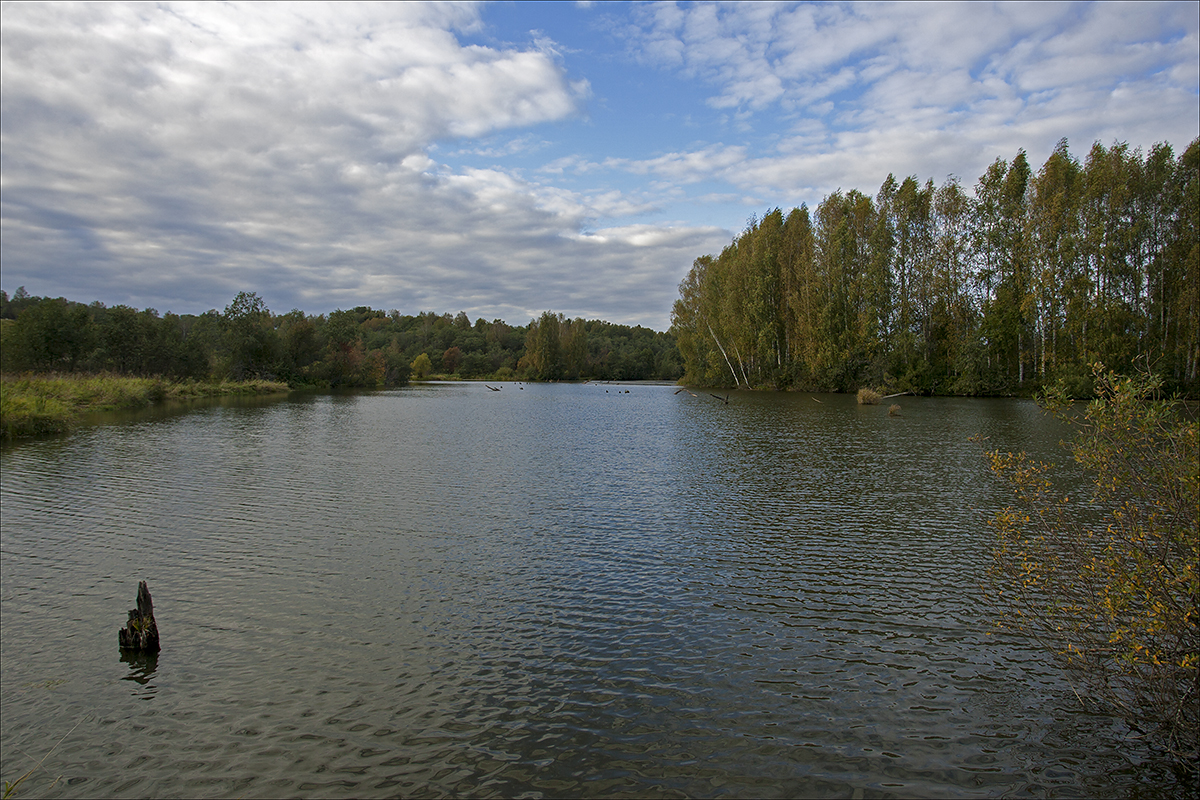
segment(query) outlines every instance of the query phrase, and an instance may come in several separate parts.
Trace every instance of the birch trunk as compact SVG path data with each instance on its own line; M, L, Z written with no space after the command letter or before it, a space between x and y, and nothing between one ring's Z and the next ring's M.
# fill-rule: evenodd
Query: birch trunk
M726 352L712 328L710 323L706 320L706 325L719 349L724 357L731 372L731 376L734 377L735 383L735 388L739 387L738 377Z

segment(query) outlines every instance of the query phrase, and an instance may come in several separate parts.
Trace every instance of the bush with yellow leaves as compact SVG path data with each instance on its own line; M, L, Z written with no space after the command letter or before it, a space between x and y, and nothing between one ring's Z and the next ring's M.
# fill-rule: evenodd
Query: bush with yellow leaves
M1041 399L1043 406L1073 423L1077 435L1067 447L1092 480L1088 508L1055 486L1053 467L1022 454L987 452L990 470L1013 489L1017 502L989 520L997 536L986 594L1001 613L1002 623L1030 636L1051 651L1081 695L1122 716L1128 725L1190 772L1196 771L1200 717L1200 474L1196 414L1181 401L1161 397L1159 379L1146 371L1127 378L1094 366L1095 398L1080 417L1061 388Z

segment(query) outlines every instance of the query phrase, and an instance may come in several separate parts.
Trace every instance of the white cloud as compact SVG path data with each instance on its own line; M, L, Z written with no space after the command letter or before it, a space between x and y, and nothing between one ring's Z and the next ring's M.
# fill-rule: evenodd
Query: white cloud
M749 207L816 201L838 187L872 191L889 172L940 179L953 171L969 186L992 159L1026 148L1035 163L1064 135L1082 152L1094 139L1184 145L1198 134L1200 63L1195 4L769 4L606 6L571 12L626 36L637 58L681 77L661 119L633 113L603 46L571 29L532 32L526 45L499 44L474 4L16 4L4 6L0 45L0 173L5 287L181 311L220 307L239 289L259 290L276 310L299 306L315 313L358 304L520 318L546 310L663 326L679 279L698 253L719 251L729 232L662 218L694 213L740 225ZM590 112L591 78L605 90ZM705 92L691 107L690 83ZM583 63L596 74L572 74Z
M548 174L561 174L568 172L579 175L602 169L604 165L588 160L577 155L570 155L555 159L539 168L537 172Z
M589 84L568 78L552 46L505 50L460 43L457 35L480 27L478 8L467 4L9 5L3 10L3 254L6 289L25 283L31 291L191 312L222 306L238 289L258 290L277 311L296 305L317 313L364 303L391 308L524 313L549 308L582 314L581 290L596 292L591 312L615 320L664 325L677 278L675 243L641 266L583 244L577 233L591 219L643 211L650 206L610 190L580 195L533 184L498 169L449 171L432 158L439 140L493 135L578 115ZM605 285L630 281L618 272L645 268L639 291L606 303ZM496 156L536 146L538 139L524 135L495 147Z
M990 160L1027 148L1031 158L1044 157L1064 135L1079 147L1119 139L1145 145L1167 140L1181 149L1200 132L1198 17L1194 3L1011 4L948 3L790 4L660 4L640 9L627 33L638 58L711 86L710 106L738 111L742 131L783 118L793 131L758 149L742 148L740 162L711 155L738 156L739 146L711 145L625 165L634 172L648 170L690 181L724 179L743 189L812 201L838 187L871 189L889 172L940 177L957 171L969 185Z
M636 174L651 174L668 178L677 183L692 183L709 180L716 176L731 179L735 177L730 170L743 164L747 158L746 148L741 146L728 146L717 144L700 150L668 153L651 159L638 160L622 159L606 159L605 166L626 169Z
M549 144L546 140L536 137L531 134L527 134L522 136L501 141L490 141L478 144L449 153L450 156L462 156L467 155L491 158L504 158L518 154L526 154L540 150ZM492 140L497 137L488 137Z

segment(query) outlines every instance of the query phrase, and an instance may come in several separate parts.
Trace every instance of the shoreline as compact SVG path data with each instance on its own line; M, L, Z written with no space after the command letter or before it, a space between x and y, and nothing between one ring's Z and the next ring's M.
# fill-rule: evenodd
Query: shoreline
M20 375L2 374L0 378L0 432L4 441L68 432L87 414L92 412L140 409L166 401L182 401L223 396L284 394L292 390L286 383L262 380L238 381L174 381L160 377L147 378L108 374L88 375L82 374Z

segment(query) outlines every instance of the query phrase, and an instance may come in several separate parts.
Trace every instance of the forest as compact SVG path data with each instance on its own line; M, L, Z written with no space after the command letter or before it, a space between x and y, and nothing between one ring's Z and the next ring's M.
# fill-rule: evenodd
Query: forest
M804 205L785 214L777 207L750 223L720 254L697 257L679 288L669 333L546 312L524 326L431 312L408 315L362 307L317 315L271 312L257 293L241 292L221 311L184 315L46 297L0 291L0 356L4 373L108 373L200 380L274 380L296 387L370 387L403 385L413 378L560 380L677 380L696 385L848 391L869 385L925 394L988 395L1027 394L1060 382L1078 394L1089 394L1093 363L1127 374L1137 366L1157 373L1168 390L1200 396L1200 139L1176 157L1169 144L1156 144L1147 154L1126 144L1094 145L1081 163L1062 140L1036 174L1022 149L1010 162L997 157L969 194L953 175L941 185L889 175L873 198L855 189L826 196L813 213Z
M240 292L221 313L214 309L199 315L160 314L154 310L31 296L19 287L12 297L0 290L0 358L5 373L108 373L202 381L259 379L285 382L294 387L386 387L404 385L414 378L558 380L676 380L683 372L673 336L642 327L573 319L548 311L525 326L512 326L499 319L470 321L465 313L405 315L362 307L313 316L296 309L284 314L272 314L258 293Z
M1166 389L1200 395L1200 140L1193 141L1178 158L1168 144L1156 144L1147 154L1124 143L1094 144L1082 163L1072 155L1064 138L1035 174L1022 149L1010 162L997 157L969 194L953 175L941 185L889 175L873 198L854 189L826 196L813 213L804 205L785 214L777 208L756 219L719 254L698 257L683 282L671 316L688 384L849 391L866 385L927 394L980 395L1026 394L1059 382L1078 394L1089 394L1093 363L1128 374L1136 364L1160 375Z

